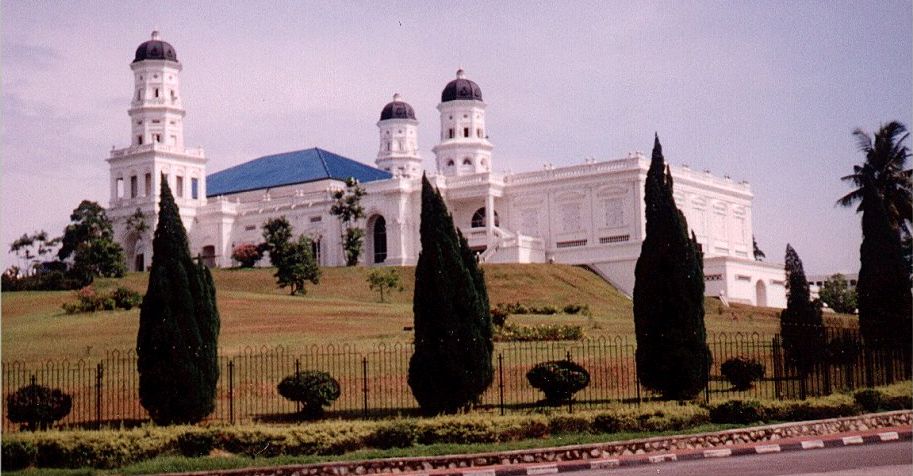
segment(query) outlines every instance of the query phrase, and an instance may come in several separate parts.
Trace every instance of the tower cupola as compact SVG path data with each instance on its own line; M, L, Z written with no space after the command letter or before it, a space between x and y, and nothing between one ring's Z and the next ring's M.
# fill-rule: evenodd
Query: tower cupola
M385 105L380 114L380 119L377 124L379 130L380 142L376 163L377 167L398 176L405 177L417 177L421 175L422 169L421 158L418 151L417 134L418 123L412 106L405 102L400 94L395 93L392 101Z
M449 176L490 172L492 170L491 157L492 145L488 140L485 118L486 105L483 101L481 89L475 82L467 78L463 69L459 69L456 74L456 78L447 83L441 94L441 102L437 108L440 112L440 122L441 126L440 143L432 149L436 156L437 169L439 173Z

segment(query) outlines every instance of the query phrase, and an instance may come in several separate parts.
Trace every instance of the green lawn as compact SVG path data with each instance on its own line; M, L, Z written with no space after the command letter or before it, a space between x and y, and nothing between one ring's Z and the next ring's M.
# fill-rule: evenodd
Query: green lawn
M313 344L348 343L364 350L377 343L410 342L412 333L403 328L412 324L411 300L414 286L414 267L399 268L406 289L401 293L393 293L385 304L378 302L377 294L368 288L366 278L370 268L324 268L320 284L308 286L307 296L290 296L275 286L271 269L235 270L213 270L222 322L220 345L222 355L236 355L246 346L256 347L281 345L301 350ZM134 348L139 309L72 315L63 314L61 304L75 299L73 292L19 292L2 294L2 359L35 362L50 359L100 358L105 350ZM510 322L529 325L551 323L583 325L587 337L633 335L632 303L600 278L581 268L564 265L484 265L492 305L514 301L536 306L551 305L560 308L569 303L589 305L594 317L560 315L544 316L510 316ZM717 299L707 299L707 327L710 332L777 332L778 310L740 305L724 308ZM109 290L116 286L125 286L144 293L148 273L131 273L122 279L103 279L96 283L97 290Z

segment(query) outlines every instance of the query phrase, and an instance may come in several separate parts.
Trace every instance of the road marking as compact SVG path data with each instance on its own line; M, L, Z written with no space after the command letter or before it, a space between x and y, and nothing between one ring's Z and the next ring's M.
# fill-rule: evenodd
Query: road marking
M651 455L648 459L650 463L661 463L667 461L676 461L678 457L674 454L664 454L652 456Z
M898 440L900 435L896 432L886 432L884 433L879 433L878 435L882 442L883 441L891 441Z
M811 440L807 441L802 441L801 444L802 448L805 449L824 448L824 442L821 440Z
M860 436L851 436L849 437L843 437L842 440L845 446L846 445L856 445L863 444L863 438Z
M590 469L604 469L616 467L620 466L620 459L603 459L605 460L590 461Z
M711 458L726 457L731 456L732 452L731 449L725 448L727 449L717 449L705 450L703 453L704 458Z
M556 465L548 465L544 466L540 466L532 467L527 468L527 475L534 475L551 474L558 473L558 469Z
M776 444L772 445L762 445L755 447L756 454L761 454L778 452L782 451L780 445Z

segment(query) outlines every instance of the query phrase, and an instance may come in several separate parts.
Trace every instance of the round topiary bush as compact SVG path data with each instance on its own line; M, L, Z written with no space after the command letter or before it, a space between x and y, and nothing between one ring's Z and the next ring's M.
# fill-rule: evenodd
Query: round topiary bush
M307 418L319 418L323 413L323 407L332 404L340 395L340 387L338 381L331 377L329 373L318 371L303 371L285 378L277 385L278 393L285 398L302 404L301 415Z
M763 378L766 369L764 365L752 359L737 357L726 361L720 366L721 373L733 386L737 390L746 390L751 388L754 382Z
M19 389L7 397L7 416L11 422L22 424L23 428L31 431L48 429L54 422L63 418L70 413L72 406L72 398L58 389L53 389L33 383Z
M540 363L533 367L526 375L530 385L542 391L545 395L545 402L551 405L558 405L571 399L573 394L587 387L590 381L590 376L587 370L581 366L569 360L561 360L559 361L549 361Z

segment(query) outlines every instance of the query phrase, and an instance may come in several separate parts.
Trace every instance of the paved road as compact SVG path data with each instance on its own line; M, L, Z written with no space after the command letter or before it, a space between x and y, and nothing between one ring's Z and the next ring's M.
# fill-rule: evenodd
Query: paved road
M913 476L913 446L909 441L858 446L808 450L782 453L664 463L609 470L597 470L568 473L577 476L594 476L598 475L623 476L644 475L659 476L778 476L782 475L803 476L827 475L832 476Z

